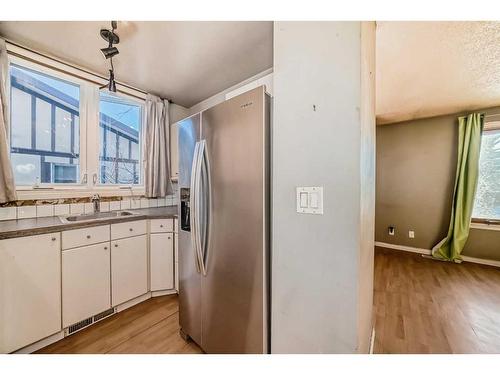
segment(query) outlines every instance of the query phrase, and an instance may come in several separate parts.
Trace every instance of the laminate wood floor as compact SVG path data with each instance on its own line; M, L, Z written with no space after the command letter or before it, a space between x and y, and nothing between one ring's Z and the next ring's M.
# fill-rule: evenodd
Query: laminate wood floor
M103 320L88 328L76 333L38 351L37 353L52 354L98 354L111 353L120 354L183 353L194 354L203 352L193 341L185 342L179 335L178 308L178 295L173 295L152 298Z
M419 255L392 250L376 248L375 256L374 308L375 330L374 353L500 353L500 269L469 263L455 264L427 259Z

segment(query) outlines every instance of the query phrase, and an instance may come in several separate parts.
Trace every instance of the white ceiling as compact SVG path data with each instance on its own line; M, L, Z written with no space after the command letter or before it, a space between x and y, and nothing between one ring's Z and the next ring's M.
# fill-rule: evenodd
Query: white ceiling
M500 105L500 22L377 22L376 110L378 123L387 123L417 118L426 117Z
M177 104L188 107L271 67L273 63L272 36L272 22L128 22L118 22L117 34L122 38L117 47L121 53L114 58L115 74L117 80L173 100ZM0 22L0 35L41 52L45 52L88 69L107 75L108 66L98 49L108 46L99 35L100 28L110 28L110 22L83 22Z

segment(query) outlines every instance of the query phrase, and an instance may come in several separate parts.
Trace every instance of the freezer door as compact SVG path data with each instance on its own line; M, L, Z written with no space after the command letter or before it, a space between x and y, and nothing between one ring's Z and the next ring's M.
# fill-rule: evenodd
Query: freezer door
M267 312L268 284L267 261L268 193L268 159L268 135L266 121L264 88L260 87L213 107L202 114L202 137L205 141L205 147L209 169L206 178L209 182L201 185L211 187L210 203L207 227L209 234L205 236L208 245L202 249L203 274L202 279L202 348L209 353L266 353L268 342L268 317ZM203 192L201 196L209 196Z
M191 185L192 169L195 147L200 135L200 116L199 114L178 123L179 177L178 186L179 202L179 218L180 222L178 238L179 270L179 320L182 331L196 342L201 345L201 275L195 250L192 240L193 234L190 224L191 220L191 204L192 198Z

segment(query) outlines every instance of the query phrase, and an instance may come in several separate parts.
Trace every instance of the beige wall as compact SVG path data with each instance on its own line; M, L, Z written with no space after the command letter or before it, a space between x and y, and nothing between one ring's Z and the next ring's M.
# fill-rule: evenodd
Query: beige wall
M376 223L375 240L381 242L430 249L446 235L448 227L455 174L457 151L457 125L456 120L459 114L450 115L377 126L376 208ZM487 259L500 260L500 231L471 229L470 236L462 255ZM388 236L388 226L394 226L397 230L394 236ZM408 238L408 230L415 230L415 239ZM486 110L486 113L498 113L500 108Z

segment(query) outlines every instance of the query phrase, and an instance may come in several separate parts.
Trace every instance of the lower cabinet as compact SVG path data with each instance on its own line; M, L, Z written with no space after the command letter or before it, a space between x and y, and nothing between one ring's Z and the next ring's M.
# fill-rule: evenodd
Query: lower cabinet
M0 353L8 353L19 349L53 334L61 330L61 294L60 285L61 281L60 254L60 233L47 234L10 239L0 241Z
M111 265L112 305L116 306L148 292L148 275L147 252L147 239L146 235L133 237L111 241Z
M0 240L0 353L7 353L15 351L59 332L63 329L152 291L166 291L170 293L177 285L176 262L178 253L174 249L174 223L172 219L152 219L149 234L146 220L83 228L48 234Z
M110 293L110 271L111 263L109 242L97 244L62 251L62 295L63 307L62 311L64 328L96 314L105 311L111 307Z
M176 231L174 238L174 246L175 252L174 250L175 258L175 288L178 293L179 291L179 263L178 244L179 246L178 237L178 232Z
M174 289L174 254L173 250L174 240L174 233L152 233L150 236L150 267L151 287L151 291L157 291L161 290Z

